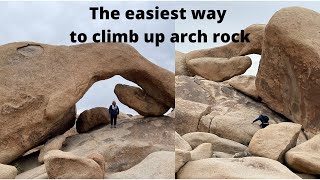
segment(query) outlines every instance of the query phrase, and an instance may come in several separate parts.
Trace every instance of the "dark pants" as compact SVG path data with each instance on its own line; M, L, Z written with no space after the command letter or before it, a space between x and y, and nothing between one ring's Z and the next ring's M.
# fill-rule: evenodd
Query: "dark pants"
M111 126L114 126L112 125L116 126L117 122L117 115L111 115Z
M264 128L266 127L270 124L268 123L263 123L259 125L261 126L259 127Z

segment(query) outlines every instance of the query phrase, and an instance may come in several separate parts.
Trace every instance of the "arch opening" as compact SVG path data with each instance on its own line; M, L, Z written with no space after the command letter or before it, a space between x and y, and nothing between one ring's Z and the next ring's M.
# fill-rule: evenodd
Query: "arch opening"
M114 99L115 100L121 112L126 114L136 116L134 115L139 115L139 113L133 109L124 104L119 101L115 93L114 94L114 89L117 84L123 84L141 88L138 85L131 81L125 79L119 75L116 75L111 78L95 82L86 92L83 96L76 104L77 112L77 116L79 116L83 111L91 109L97 107L102 107L109 108L109 107ZM169 109L167 113L171 112L172 109L173 108Z
M249 56L251 58L252 62L252 64L250 68L248 69L247 70L244 74L245 75L251 75L256 76L258 71L260 61L261 57L261 55L257 54L250 54L246 56Z

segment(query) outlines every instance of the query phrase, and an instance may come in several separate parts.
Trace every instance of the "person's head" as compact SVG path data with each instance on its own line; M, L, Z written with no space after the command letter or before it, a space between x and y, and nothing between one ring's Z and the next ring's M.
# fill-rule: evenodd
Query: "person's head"
M263 115L264 113L264 111L262 109L260 112L260 115Z
M116 105L116 101L114 101L113 100L112 105Z

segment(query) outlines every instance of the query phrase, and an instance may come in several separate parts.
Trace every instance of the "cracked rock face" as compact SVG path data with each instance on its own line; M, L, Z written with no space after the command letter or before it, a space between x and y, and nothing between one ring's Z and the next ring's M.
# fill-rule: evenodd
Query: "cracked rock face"
M211 108L209 105L190 101L181 99L176 99L175 120L175 128L178 134L182 135L190 132L194 132L197 131L199 121L201 117L209 113Z
M118 43L85 44L73 46L54 46L37 43L20 42L0 46L0 82L1 86L0 91L0 122L3 126L0 129L0 163L9 163L27 151L49 138L63 132L73 126L74 122L74 118L66 117L72 110L76 103L96 81L107 79L115 75L119 75L128 80L134 82L138 85L151 97L169 107L174 107L174 73L164 69L150 62L141 55L132 47L126 44Z
M260 128L258 123L252 124L252 121L262 113L266 115L270 118L270 124L286 121L272 111L263 104L258 102L232 88L227 82L222 82L222 83L206 80L200 77L176 76L176 87L177 109L181 108L186 112L184 116L181 112L180 119L187 119L182 121L176 125L178 128L188 125L188 132L195 131L209 132L217 135L220 137L232 140L243 144L248 145L252 137ZM197 116L193 122L193 127L188 122L192 120L189 117L189 111L200 107L200 105L196 106L195 102L207 105L211 107L210 110L205 113L197 112ZM184 106L179 107L178 102L180 101L190 102Z
M229 154L233 154L239 152L241 152L247 149L248 148L244 145L228 139L222 138L214 134L202 132L191 132L193 133L189 133L182 136L182 138L190 144L193 149L194 149L198 146L204 143L208 143L212 144L212 150L215 151L224 152Z

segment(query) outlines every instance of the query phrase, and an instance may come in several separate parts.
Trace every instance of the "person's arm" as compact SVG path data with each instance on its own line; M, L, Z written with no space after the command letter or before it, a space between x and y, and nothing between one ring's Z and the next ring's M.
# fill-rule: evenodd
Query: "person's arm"
M119 115L119 107L117 105L117 115Z
M111 109L112 107L110 105L109 110L109 114L111 114Z
M260 120L260 115L259 117L255 119L252 123L252 124L257 121Z

